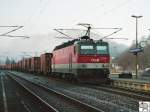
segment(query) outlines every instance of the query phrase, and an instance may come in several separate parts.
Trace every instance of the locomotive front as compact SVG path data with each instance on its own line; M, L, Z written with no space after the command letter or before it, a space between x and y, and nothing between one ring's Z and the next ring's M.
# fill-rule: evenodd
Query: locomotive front
M90 39L91 40L82 40L77 43L78 48L78 52L76 74L77 79L81 81L88 82L96 82L94 83L101 82L107 82L109 79L109 60L110 62L109 48L108 43L103 41L94 41Z

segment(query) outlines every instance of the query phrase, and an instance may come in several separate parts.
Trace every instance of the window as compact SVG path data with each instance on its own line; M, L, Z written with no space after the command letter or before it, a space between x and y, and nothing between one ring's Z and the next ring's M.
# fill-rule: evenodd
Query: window
M106 46L96 46L97 54L108 54L108 47Z
M81 46L81 49L93 49L93 46Z
M83 54L94 54L95 53L94 46L92 45L81 45L80 53Z

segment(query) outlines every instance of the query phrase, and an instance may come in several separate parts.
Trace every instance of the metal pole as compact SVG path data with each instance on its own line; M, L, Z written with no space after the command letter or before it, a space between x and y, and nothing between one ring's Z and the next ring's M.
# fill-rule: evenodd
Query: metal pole
M141 18L143 16L138 16L132 15L132 17L136 18L136 49L138 46L138 18ZM135 58L136 72L136 78L138 78L138 52L136 52L135 54Z
M138 46L138 18L136 18L136 49ZM136 64L136 78L138 78L138 53L136 53L136 55L134 56L136 56L135 60Z
M138 18L136 18L136 47L138 47Z

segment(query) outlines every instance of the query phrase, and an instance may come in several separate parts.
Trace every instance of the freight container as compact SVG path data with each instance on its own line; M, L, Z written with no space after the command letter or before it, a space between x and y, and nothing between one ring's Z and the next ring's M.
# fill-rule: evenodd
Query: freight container
M52 73L51 72L51 61L52 53L44 53L46 54L42 54L40 57L41 61L40 59L41 63L41 73L45 75Z
M22 71L22 65L23 61L21 59L18 63L19 69L18 67L19 71Z
M27 65L27 69L26 67L27 70L25 71L30 72L31 72L31 58L28 58L26 59L27 63L26 61Z
M40 73L40 57L32 57L31 60L31 72L34 73Z

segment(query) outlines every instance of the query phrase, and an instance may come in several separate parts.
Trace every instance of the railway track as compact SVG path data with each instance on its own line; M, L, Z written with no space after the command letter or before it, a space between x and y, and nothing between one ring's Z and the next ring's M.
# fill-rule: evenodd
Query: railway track
M33 101L36 101L41 104L41 107L39 108L44 108L40 110L43 110L43 112L47 111L48 112L60 112L58 110L54 108L46 102L35 93L25 85L19 80L15 77L13 76L8 75L11 79L17 83L31 95L32 95L32 96L35 100Z
M34 83L27 80L14 75L9 75L9 77L10 77L28 91L39 100L40 100L43 105L45 105L45 108L48 110L45 112L103 112L105 111L101 110L100 109L85 103L81 101L66 95L62 93L58 92L57 91L46 87L39 84Z
M20 73L9 73L13 76L14 75L21 78L28 80L28 81L42 85L48 88L51 88L56 91L60 91L59 92L78 100L90 105L91 105L105 112L136 112L138 111L139 101L136 97L134 100L134 98L124 95L118 94L104 90L91 87L89 87L89 85L82 84L80 83L71 83L67 81L61 80L49 79L42 77ZM94 86L92 85L90 85L90 86Z
M101 90L117 94L131 97L132 95L132 99L133 98L145 101L150 101L150 92L141 91L137 90L130 89L130 90L127 88L118 87L111 85L102 85L98 86L86 84L78 84L80 83L77 84L77 82L70 82L68 83L75 84L79 86L86 87L84 86L94 89ZM52 79L56 80L67 83L69 82L66 82L66 80L56 79L58 78L54 78Z
M89 85L86 85L86 87L87 87L98 90L103 90L104 91L113 93L126 96L141 100L142 101L150 101L150 93L146 93L138 91L125 89L123 88L119 88L112 86L105 85L97 86L91 85L93 86Z

